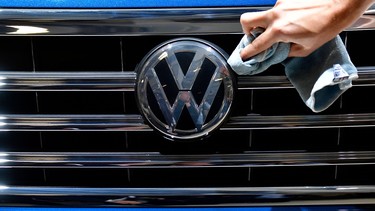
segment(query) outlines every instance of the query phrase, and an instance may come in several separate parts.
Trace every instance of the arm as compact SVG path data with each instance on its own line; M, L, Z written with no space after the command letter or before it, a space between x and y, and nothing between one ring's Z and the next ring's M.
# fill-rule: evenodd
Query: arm
M371 5L375 3L375 0L278 0L273 8L269 10L260 12L251 12L242 14L240 20L244 33L248 34L254 27L262 27L267 30L250 44L241 51L241 58L244 60L253 56L272 46L275 42L286 42L291 43L291 48L289 53L289 57L303 57L308 55L328 41L332 39L345 29L354 23Z

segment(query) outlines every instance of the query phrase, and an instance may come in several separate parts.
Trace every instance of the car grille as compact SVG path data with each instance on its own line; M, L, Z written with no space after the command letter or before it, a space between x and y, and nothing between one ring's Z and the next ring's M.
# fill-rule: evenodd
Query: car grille
M282 65L275 65L260 75L238 77L237 97L230 117L220 130L203 141L180 142L166 140L149 127L138 110L134 90L136 76L135 69L144 56L157 45L173 38L192 37L206 40L217 45L230 55L242 36L238 18L245 11L267 8L231 8L172 10L61 10L5 9L1 11L0 36L0 199L1 206L27 205L90 206L226 206L369 204L375 199L375 144L374 140L375 107L371 94L374 90L375 62L370 50L375 48L373 17L369 12L353 26L341 34L354 64L358 67L359 79L353 82L353 87L343 94L330 108L320 113L312 113L304 104L285 76ZM34 27L32 32L24 31L23 26Z

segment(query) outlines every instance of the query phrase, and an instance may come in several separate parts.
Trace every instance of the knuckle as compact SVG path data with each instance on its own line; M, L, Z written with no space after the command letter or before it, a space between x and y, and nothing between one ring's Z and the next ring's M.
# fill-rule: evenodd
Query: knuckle
M254 51L258 51L261 50L261 42L262 44L261 40L256 40L258 39L254 40L250 45L251 47Z
M243 26L244 25L249 23L248 18L249 14L248 13L244 13L240 15L240 22Z
M283 34L284 34L284 27L283 27L279 24L274 24L271 30L272 30L272 34L276 35L274 36L279 36Z

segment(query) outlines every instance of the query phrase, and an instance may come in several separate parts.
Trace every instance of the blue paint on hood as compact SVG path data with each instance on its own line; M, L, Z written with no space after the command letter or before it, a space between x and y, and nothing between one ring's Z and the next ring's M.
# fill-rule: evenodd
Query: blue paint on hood
M227 7L250 6L269 6L274 5L276 0L209 0L0 0L0 7L3 8L160 8L197 7Z

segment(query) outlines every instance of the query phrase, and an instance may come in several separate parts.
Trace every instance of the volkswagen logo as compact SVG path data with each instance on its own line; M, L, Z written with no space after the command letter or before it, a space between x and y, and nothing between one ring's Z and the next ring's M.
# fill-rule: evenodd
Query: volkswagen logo
M234 77L226 61L228 56L225 52L213 44L204 40L193 38L181 38L171 40L161 44L148 53L137 67L136 94L139 109L146 122L155 130L165 137L171 140L194 140L206 138L219 128L227 118L231 110L234 94Z

